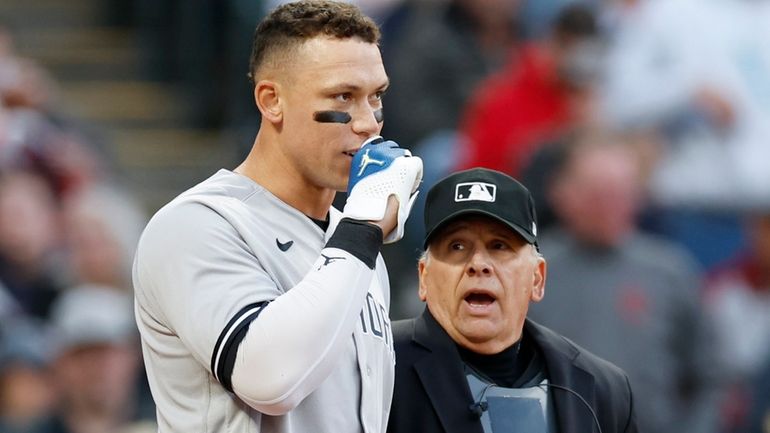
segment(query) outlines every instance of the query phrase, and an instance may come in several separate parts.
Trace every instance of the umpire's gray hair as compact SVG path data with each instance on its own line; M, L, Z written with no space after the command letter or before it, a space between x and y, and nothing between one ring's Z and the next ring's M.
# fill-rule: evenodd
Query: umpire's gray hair
M430 246L428 246L421 254L418 259L418 263L423 262L428 262L430 255ZM541 252L531 244L529 244L529 249L533 254L533 258L537 259L539 258L546 259Z

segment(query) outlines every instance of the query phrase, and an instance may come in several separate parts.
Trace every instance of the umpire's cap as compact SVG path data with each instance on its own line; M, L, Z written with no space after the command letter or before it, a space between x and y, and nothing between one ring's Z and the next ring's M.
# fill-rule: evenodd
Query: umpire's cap
M424 216L425 230L426 234L423 247L426 249L432 237L449 222L461 216L474 214L487 216L496 219L513 230L537 248L537 227L534 201L528 189L511 177L498 171L484 168L475 168L450 174L434 185L427 194Z

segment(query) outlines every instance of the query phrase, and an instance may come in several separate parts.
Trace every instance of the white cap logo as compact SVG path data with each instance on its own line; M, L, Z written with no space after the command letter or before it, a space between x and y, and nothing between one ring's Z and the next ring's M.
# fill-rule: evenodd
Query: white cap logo
M537 236L537 227L535 222L533 220L532 225L532 234L536 236Z
M455 198L455 202L474 201L495 202L496 198L496 185L488 183L478 182L466 182L464 183L460 183L456 185Z

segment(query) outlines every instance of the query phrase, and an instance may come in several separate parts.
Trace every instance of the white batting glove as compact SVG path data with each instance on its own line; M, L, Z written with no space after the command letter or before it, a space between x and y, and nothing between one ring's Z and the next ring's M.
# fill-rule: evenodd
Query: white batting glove
M411 155L410 151L400 148L394 141L385 141L379 135L367 140L353 157L348 185L348 196L343 212L344 217L367 221L378 221L384 218L389 197L394 194L399 204L397 226L384 239L385 244L396 242L403 237L405 223L418 193L417 189L422 179L423 169L422 159Z

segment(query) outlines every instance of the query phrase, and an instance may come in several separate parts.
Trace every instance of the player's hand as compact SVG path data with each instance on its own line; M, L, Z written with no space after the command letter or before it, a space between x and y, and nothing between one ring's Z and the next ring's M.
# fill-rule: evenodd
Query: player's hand
M381 226L385 235L384 243L392 243L403 237L405 223L418 192L417 189L422 179L423 166L420 157L412 156L409 150L400 148L394 141L385 141L382 137L376 136L367 140L353 157L348 184L348 197L343 211L344 217L373 222ZM394 197L398 205L397 218L385 218L390 196Z

